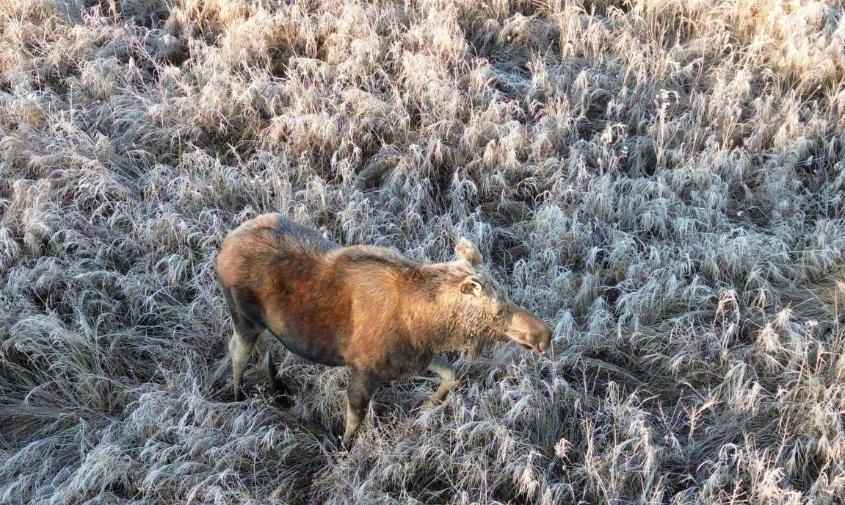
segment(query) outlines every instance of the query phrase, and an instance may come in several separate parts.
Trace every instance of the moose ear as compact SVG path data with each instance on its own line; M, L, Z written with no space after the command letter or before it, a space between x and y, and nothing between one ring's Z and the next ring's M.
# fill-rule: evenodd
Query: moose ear
M471 265L476 266L480 265L482 261L481 254L472 242L465 238L461 238L457 243L455 247L455 254L457 258L468 261Z
M471 277L467 277L461 284L460 289L463 294L477 296L475 297L481 296L482 292L482 286L475 278Z

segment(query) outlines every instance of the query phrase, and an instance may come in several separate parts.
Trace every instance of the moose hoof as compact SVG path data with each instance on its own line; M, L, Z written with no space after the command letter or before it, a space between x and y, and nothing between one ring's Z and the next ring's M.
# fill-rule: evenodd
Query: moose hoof
M431 409L435 408L439 406L443 403L443 399L441 398L430 397L430 398L425 401L424 405L424 409L428 410Z
M269 382L268 380L271 392L275 395L282 395L287 393L287 388L284 382L276 378L271 379Z
M346 451L350 450L354 444L354 435L352 436L344 436L341 440L341 448Z
M282 408L288 408L292 407L294 403L293 398L289 395L283 393L281 394L273 394L272 398L277 407Z

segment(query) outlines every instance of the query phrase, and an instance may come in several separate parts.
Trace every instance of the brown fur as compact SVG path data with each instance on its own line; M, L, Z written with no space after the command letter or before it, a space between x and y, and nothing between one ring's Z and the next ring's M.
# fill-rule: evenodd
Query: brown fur
M547 326L527 312L514 306L498 294L498 289L480 267L481 256L470 242L463 240L456 246L457 259L451 262L425 265L414 262L392 250L370 246L341 247L279 215L267 214L246 222L226 237L217 259L217 275L227 297L236 331L234 348L251 350L263 330L268 330L291 351L307 359L325 364L349 366L353 374L350 386L350 415L360 415L377 384L418 374L431 367L436 353L457 349L479 338L513 339L542 351L548 344L550 333ZM436 371L445 379L453 375L442 362ZM268 368L274 373L272 362L268 356ZM518 330L519 339L511 335Z

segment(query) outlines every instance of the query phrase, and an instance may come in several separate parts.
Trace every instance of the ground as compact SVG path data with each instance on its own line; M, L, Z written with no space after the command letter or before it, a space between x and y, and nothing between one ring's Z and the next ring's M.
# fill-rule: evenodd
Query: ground
M579 503L840 503L845 495L845 267L845 19L842 2L751 0L492 1L186 0L7 0L0 10L0 503ZM543 317L554 330L553 351L544 358L508 344L490 346L477 357L455 353L460 385L441 407L419 408L436 383L429 375L381 390L353 449L343 452L329 435L342 432L347 371L304 363L275 348L283 379L298 391L291 408L276 407L258 370L248 373L246 402L234 403L225 382L211 379L224 360L231 325L211 265L226 230L265 211L280 211L344 244L367 243L393 247L420 261L445 261L460 235L474 240L512 299Z

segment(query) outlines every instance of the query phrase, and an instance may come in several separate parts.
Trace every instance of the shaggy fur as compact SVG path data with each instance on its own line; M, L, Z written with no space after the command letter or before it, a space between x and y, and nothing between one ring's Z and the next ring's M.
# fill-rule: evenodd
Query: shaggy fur
M349 0L7 0L0 2L0 503L270 503L289 504L506 503L835 504L845 491L845 332L845 257L845 24L840 0L353 1ZM439 408L418 410L437 380L429 375L381 389L351 451L338 451L325 434L342 432L349 372L310 363L274 348L280 378L295 392L290 410L270 403L264 373L246 370L246 402L232 403L229 389L211 379L223 360L232 323L214 275L214 258L225 233L251 218L276 210L340 243L392 247L419 264L449 260L456 236L470 237L514 302L552 323L553 347L544 357L509 345L487 347L473 360L462 352L448 353L461 381Z
M344 441L348 445L378 384L421 374L429 367L442 378L441 387L431 396L431 404L440 403L454 382L454 370L438 353L456 350L480 339L511 340L543 353L550 345L551 329L533 315L509 302L483 269L481 255L474 245L463 237L456 245L454 262L420 265L387 248L359 245L342 248L280 214L259 216L243 224L227 236L216 259L216 271L232 317L234 333L229 343L235 398L242 399L240 386L245 366L263 331L267 331L295 355L325 365L345 365L353 372L348 393L349 413ZM280 390L270 349L265 343L261 349L270 382L275 392Z

